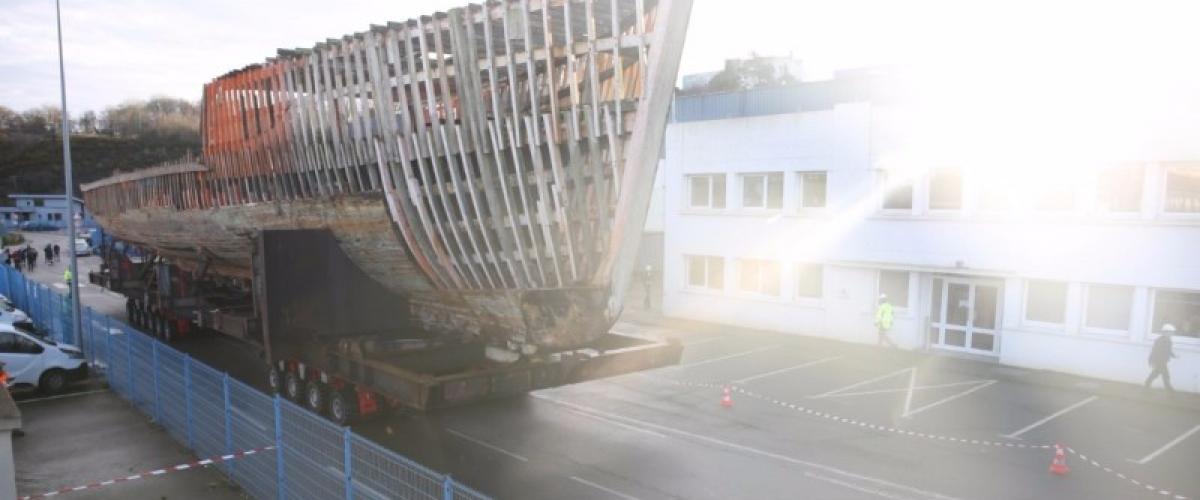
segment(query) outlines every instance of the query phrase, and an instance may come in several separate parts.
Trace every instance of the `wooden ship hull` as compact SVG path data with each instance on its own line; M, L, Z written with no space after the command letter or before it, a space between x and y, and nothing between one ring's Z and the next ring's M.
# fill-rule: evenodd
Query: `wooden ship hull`
M202 158L113 176L84 186L85 203L107 231L120 239L146 247L179 266L249 281L252 277L257 234L265 230L329 230L348 258L370 277L402 297L421 329L447 335L477 334L492 342L561 349L584 345L604 334L620 314L642 231L691 6L690 0L530 0L469 6L326 41L310 49L283 50L265 63L226 74L205 86L202 107Z

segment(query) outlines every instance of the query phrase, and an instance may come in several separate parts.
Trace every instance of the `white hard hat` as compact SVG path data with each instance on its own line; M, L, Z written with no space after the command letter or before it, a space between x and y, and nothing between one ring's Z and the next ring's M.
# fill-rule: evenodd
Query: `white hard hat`
M885 293L881 293L879 297L879 299L884 300L882 299L887 299L887 295Z
M1175 332L1176 330L1175 326L1169 323L1162 325L1161 331L1164 332Z

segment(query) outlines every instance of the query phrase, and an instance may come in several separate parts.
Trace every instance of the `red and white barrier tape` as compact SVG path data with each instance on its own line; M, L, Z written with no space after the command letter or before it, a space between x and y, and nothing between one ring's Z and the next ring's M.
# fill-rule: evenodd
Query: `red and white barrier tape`
M135 480L164 475L170 473L206 466L216 463L230 461L274 449L274 445L260 448L245 450L229 454L216 456L170 467L157 469L135 474L73 487L65 487L60 489L39 494L21 497L21 500L29 500L49 498L73 492L94 489Z
M649 377L654 379L688 387L711 389L723 389L727 387L732 391L802 413L832 421L877 431L894 433L903 436L921 438L935 441L984 446L1025 449L1051 449L1055 446L1048 444L1027 444L984 440L917 432L879 424L874 424L808 408L747 390L735 385L689 382L663 377ZM1154 493L1162 497L1177 500L1191 500L1190 497L1140 481L1091 459L1070 447L1065 447L1066 451L1088 464L1134 486Z

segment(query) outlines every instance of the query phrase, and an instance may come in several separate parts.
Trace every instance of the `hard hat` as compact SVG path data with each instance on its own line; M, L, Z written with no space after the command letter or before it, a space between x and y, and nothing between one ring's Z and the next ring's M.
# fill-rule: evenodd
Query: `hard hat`
M887 295L885 293L881 293L879 297L880 300L884 300L887 299Z
M1162 325L1161 331L1164 332L1175 332L1176 330L1175 326L1169 323Z

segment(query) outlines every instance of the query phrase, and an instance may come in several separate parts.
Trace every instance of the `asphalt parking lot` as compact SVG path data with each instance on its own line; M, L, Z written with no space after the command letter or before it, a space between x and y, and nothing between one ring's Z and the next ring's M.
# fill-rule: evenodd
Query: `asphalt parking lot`
M392 416L354 425L357 432L496 498L530 499L799 498L894 499L1199 498L1200 478L1195 472L1200 452L1200 397L1140 391L1137 387L925 353L912 353L796 336L743 330L715 325L662 320L647 314L631 314L613 330L634 335L680 339L686 346L679 366L537 392L526 396L422 415ZM220 336L197 336L174 344L192 356L259 387L264 387L261 361L254 352ZM1066 446L1069 473L1061 477L1048 472L1056 442ZM122 315L124 308L103 292L83 299L98 310ZM723 386L732 387L732 408L720 405Z

